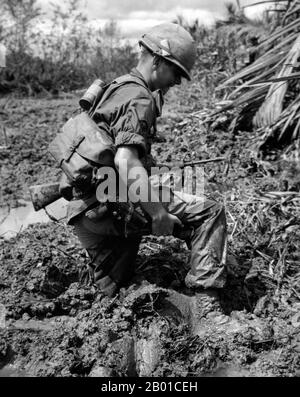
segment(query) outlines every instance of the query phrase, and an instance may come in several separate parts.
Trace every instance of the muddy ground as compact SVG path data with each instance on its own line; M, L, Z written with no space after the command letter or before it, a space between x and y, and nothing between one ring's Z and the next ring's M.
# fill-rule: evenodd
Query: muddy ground
M212 105L198 86L183 85L184 90L175 89L170 93L158 129L162 139L154 144L154 155L162 162L173 160L193 160L226 155L228 161L205 165L206 182L205 193L226 205L229 234L228 284L221 295L221 310L205 313L193 293L184 287L184 278L189 266L189 254L185 243L172 237L165 238L145 237L141 245L135 279L113 299L102 296L93 286L85 287L79 281L79 271L89 261L69 228L60 223L34 224L11 239L0 238L0 362L2 375L29 376L300 376L300 280L299 263L300 229L299 165L290 152L283 156L273 152L263 159L257 156L256 148L259 137L253 132L229 133L230 116L215 117L213 124L203 123ZM48 143L78 105L76 95L61 95L57 98L21 99L6 97L0 100L1 123L6 127L9 147L0 151L1 169L1 205L13 207L22 205L29 199L28 185L56 181L59 175L46 151Z

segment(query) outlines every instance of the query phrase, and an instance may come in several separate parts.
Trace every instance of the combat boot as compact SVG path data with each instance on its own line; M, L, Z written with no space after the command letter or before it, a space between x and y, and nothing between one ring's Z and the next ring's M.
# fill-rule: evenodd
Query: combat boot
M189 322L191 329L192 334L201 336L206 334L210 332L217 326L222 325L228 323L229 317L224 314L220 303L219 294L217 289L210 288L208 289L196 290L190 301L190 305Z
M193 307L198 318L200 319L207 316L208 313L213 312L218 312L222 313L222 310L220 302L219 294L217 289L209 288L207 289L196 289L193 297L192 298L192 303Z

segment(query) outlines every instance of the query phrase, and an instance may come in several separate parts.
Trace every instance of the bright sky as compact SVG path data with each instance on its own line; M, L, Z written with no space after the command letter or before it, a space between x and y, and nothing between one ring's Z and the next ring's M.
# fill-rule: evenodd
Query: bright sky
M101 27L109 20L113 19L117 21L122 33L126 37L133 37L138 35L144 30L164 21L172 21L177 15L181 15L190 22L198 19L200 23L211 25L215 19L223 16L225 12L225 5L226 0L84 0L85 5L84 9L93 25ZM267 6L263 5L250 7L245 9L246 15L252 17L260 13ZM46 0L39 0L43 10L48 11L50 1ZM243 6L257 2L257 0L239 0L240 5ZM52 2L62 4L61 0L52 0ZM235 5L237 0L231 0Z

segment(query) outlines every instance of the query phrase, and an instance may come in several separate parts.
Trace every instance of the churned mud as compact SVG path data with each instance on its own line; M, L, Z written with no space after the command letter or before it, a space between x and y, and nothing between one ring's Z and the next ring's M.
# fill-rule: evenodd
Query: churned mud
M160 162L203 159L210 157L227 156L227 161L205 165L205 193L226 204L229 233L228 283L221 295L221 304L214 310L206 310L204 301L184 286L184 277L188 270L189 254L185 243L172 237L145 237L141 245L134 280L113 299L103 296L92 286L83 286L79 277L80 269L86 266L88 259L72 234L72 230L61 223L38 223L21 229L9 238L1 228L0 241L0 376L272 376L300 376L300 343L299 200L299 166L288 154L283 158L274 153L263 160L256 156L253 146L257 139L254 133L243 132L233 135L228 132L228 116L217 117L212 126L202 122L206 116L205 110L195 113L200 108L191 85L183 94L178 91L170 94L162 120L158 125L159 137L154 145L154 153ZM9 144L8 148L0 151L2 223L11 208L19 207L29 200L28 185L57 181L59 174L46 152L48 143L76 107L76 98L70 95L55 99L1 99L1 122L6 128Z

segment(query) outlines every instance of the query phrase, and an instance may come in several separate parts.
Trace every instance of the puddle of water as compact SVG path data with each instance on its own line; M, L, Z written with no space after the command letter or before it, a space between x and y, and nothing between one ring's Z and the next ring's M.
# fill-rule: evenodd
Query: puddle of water
M21 231L27 228L30 224L39 223L46 223L51 220L43 209L39 211L35 211L31 202L26 202L26 205L18 208L13 208L9 211L7 207L5 208L0 208L0 238L9 239L15 236ZM66 216L67 207L68 201L62 198L47 206L47 210L49 214L59 220L64 220Z

